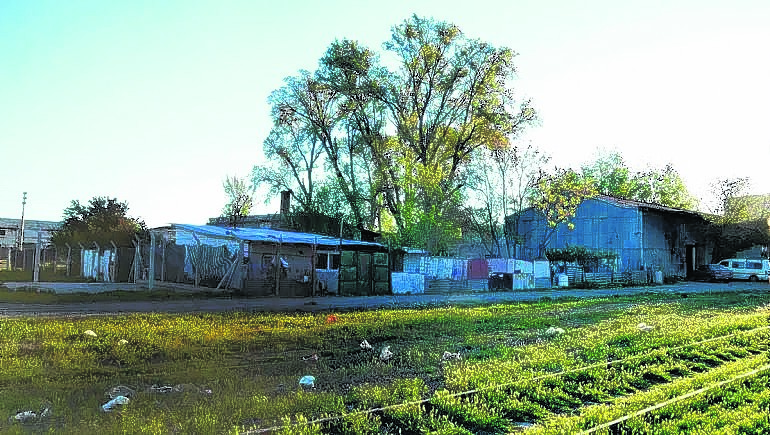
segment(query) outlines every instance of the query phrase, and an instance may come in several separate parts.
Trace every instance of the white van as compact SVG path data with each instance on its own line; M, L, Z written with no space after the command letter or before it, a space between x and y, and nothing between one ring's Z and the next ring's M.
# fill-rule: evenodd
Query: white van
M770 279L768 275L770 272L770 262L766 259L727 259L719 262L719 264L728 268L733 272L733 279L756 281Z

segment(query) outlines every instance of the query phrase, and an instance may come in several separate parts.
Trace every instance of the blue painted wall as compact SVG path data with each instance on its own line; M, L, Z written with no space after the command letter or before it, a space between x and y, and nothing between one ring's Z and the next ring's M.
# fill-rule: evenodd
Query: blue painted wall
M568 245L583 246L590 249L610 250L619 253L618 271L646 270L662 270L666 276L686 276L688 268L686 262L689 248L692 265L705 264L710 260L702 241L698 241L691 225L699 219L692 214L643 209L633 205L614 202L610 199L594 198L585 201L579 206L575 217L571 220L575 226L572 231L565 224L559 225L548 241L546 248L564 248ZM519 218L519 233L523 238L520 254L520 258L531 260L541 254L540 247L548 230L544 217L537 211L528 208Z

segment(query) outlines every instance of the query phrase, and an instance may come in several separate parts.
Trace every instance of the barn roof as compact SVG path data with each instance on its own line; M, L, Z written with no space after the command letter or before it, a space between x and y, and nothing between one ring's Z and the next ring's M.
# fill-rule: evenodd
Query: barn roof
M600 200L614 204L623 207L635 208L647 210L653 210L666 212L687 214L700 217L703 215L699 212L685 209L664 206L657 204L625 199L604 195L597 195L594 199Z
M368 247L382 249L387 249L384 245L378 243L344 239L341 239L329 236L307 233L284 231L267 228L229 228L206 225L172 224L172 226L176 228L194 232L205 236L234 239L252 242L268 242L272 243L279 242L283 243L328 246Z

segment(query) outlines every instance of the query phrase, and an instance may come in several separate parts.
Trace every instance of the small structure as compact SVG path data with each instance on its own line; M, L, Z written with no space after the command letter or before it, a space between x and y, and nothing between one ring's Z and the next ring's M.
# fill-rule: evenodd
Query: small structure
M662 272L664 276L688 277L696 267L710 261L707 243L701 231L707 223L706 219L698 212L600 195L591 199L584 200L578 208L576 215L571 221L574 225L573 231L562 223L548 241L544 240L548 227L543 215L535 209L527 209L518 216L511 216L508 220L519 219L519 234L523 236L522 253L524 258L534 260L544 252L544 248L565 248L569 245L585 247L592 250L612 251L617 253L619 272L643 272L651 278L656 271Z
M228 282L230 288L239 289L247 294L262 296L308 296L329 293L344 295L358 295L391 294L390 279L390 260L388 247L378 243L344 239L317 234L285 231L268 228L230 228L207 225L172 224L167 230L172 233L175 244L185 246L189 270L198 284L203 278L219 280L219 286Z

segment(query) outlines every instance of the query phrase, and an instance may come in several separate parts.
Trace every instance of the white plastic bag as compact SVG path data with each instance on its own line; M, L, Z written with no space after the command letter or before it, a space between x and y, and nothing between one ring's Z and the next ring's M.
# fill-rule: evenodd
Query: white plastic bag
M300 378L299 383L300 386L305 387L313 388L314 387L314 383L316 379L314 376L307 375Z
M390 346L385 346L382 350L380 355L380 359L383 361L388 361L393 355L393 354L390 350Z
M101 406L104 412L109 412L113 410L117 405L125 405L129 403L130 399L124 396L118 396Z

